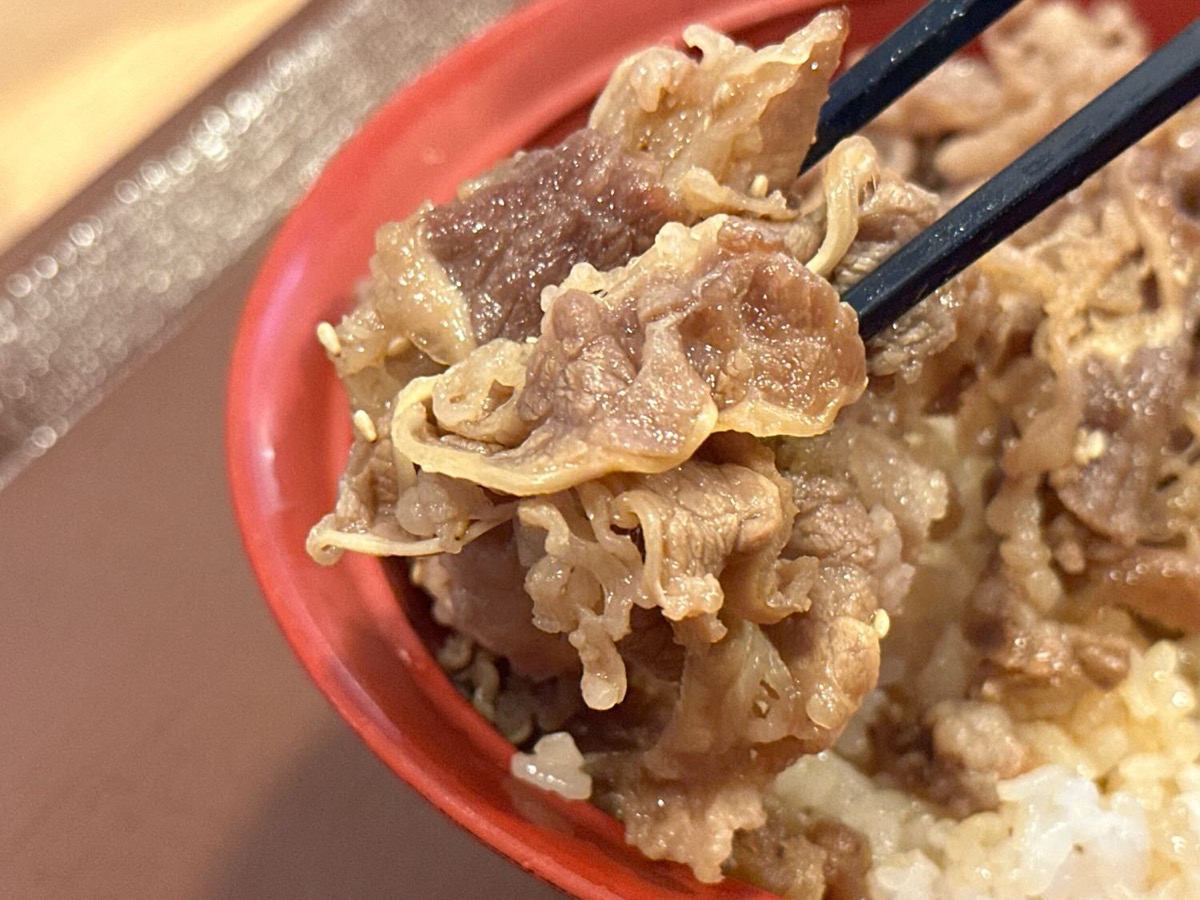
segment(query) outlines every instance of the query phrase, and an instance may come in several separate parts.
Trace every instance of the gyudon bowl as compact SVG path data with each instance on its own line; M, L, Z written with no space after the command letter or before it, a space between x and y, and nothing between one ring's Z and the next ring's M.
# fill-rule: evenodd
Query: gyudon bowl
M333 160L282 228L252 291L235 346L227 423L230 478L243 539L265 595L288 640L320 689L385 763L452 818L515 862L578 896L756 896L762 892L733 878L702 885L683 864L652 861L627 842L621 824L595 807L538 789L510 774L514 748L456 688L435 657L448 633L430 616L429 599L409 583L404 565L350 553L332 566L317 565L304 550L310 530L331 508L353 435L345 391L314 334L319 322L336 322L352 308L382 224L407 219L424 201L447 202L458 186L520 149L550 145L584 123L591 102L621 58L656 41L676 42L684 27L698 20L756 46L781 39L809 20L822 4L800 0L674 4L557 2L534 3L455 52L379 111ZM854 804L926 822L926 847L939 846L943 864L971 865L969 843L1019 831L1012 819L973 819L972 832L928 824L938 809L948 823L995 809L1038 786L1004 779L1034 770L1033 756L1054 758L1047 732L969 703L916 722L903 722L903 708L872 694L872 722L893 722L892 738L884 742L891 772L873 788L841 763L819 758L784 791L819 813L803 835L823 856L775 854L795 866L866 852L832 822L854 820ZM1104 641L1080 642L1069 673L1050 673L1104 690L1073 697L1069 715L1107 726L1117 682L1128 679L1127 706L1139 671L1157 665L1148 680L1187 669L1188 643L1164 647L1150 639L1200 624L1152 609L1148 625L1128 624L1143 608L1103 623ZM931 628L938 615L926 608L914 620L946 645L926 658L915 680L957 677L928 661L991 653L972 697L999 704L1010 690L1034 720L1053 704L1026 684L1035 666L980 649L993 636L977 620L974 644ZM1065 505L1054 525L1059 579L1070 586L1102 552L1071 539L1098 510L1073 511L1070 489L1055 485ZM913 11L914 2L849 2L852 48L871 44ZM918 853L907 869L894 858L873 887L906 897L945 889ZM970 486L951 483L928 536L934 552L958 552L952 535L968 527L973 511L953 501L955 489L971 496ZM1158 42L1185 24L1187 11L1148 2L1131 4ZM1064 775L1046 789L1058 794L1039 809L1052 819L1095 800ZM1024 383L1010 373L997 380L991 407L1015 408L1018 386L1045 387L1032 360ZM1012 537L1022 495L1013 487L1011 503L987 506L993 528ZM1012 739L983 763L960 747L972 737ZM981 559L967 560L988 598L1007 589ZM1099 425L1080 439L1081 466L1104 455ZM858 889L827 864L823 877L830 895ZM852 726L844 737L849 758L875 738ZM909 113L956 115L928 94ZM1032 357L1036 350L1024 345L999 349L977 341L981 352ZM774 448L785 465L816 465L801 451ZM925 397L923 415L946 417L949 400ZM915 557L895 566L891 585L910 583ZM920 381L903 360L881 378ZM887 157L888 131L907 127L894 117L875 137ZM737 872L777 886L766 870L743 865ZM1062 107L1048 85L1040 113ZM1011 125L988 140L1023 140ZM951 481L985 471L949 467ZM1123 628L1138 630L1130 650L1120 643ZM1018 627L997 612L985 625ZM1149 868L1183 864L1147 855ZM892 680L884 639L882 680ZM817 492L808 498L819 507L833 495ZM940 425L918 433L937 443ZM870 620L883 637L887 615ZM905 789L921 795L902 810ZM889 838L878 830L870 833L872 847ZM897 484L914 477L910 468L897 471ZM1161 578L1166 590L1176 590L1169 570ZM1099 23L1126 21L1098 11ZM969 378L947 379L961 393ZM990 608L1027 609L995 600ZM921 172L935 189L941 175ZM1032 422L1037 404L1019 413ZM994 565L1019 565L1011 554ZM1021 590L1040 590L1032 576ZM1115 35L1113 55L1127 43ZM1131 832L1126 843L1150 840ZM1042 3L1053 24L1053 4Z

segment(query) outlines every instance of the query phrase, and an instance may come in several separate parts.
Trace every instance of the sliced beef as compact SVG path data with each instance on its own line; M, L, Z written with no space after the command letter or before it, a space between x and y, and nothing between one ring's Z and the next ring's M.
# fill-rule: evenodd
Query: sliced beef
M909 182L873 160L871 180L863 187L853 240L838 260L830 275L831 281L841 294L859 282L898 249L935 221L942 209L937 196ZM872 157L877 155L872 147Z
M766 825L756 830L738 832L728 873L763 887L788 900L865 900L869 896L868 875L871 862L870 846L863 834L834 819L783 814L770 817Z
M1016 776L1032 764L1031 753L1016 735L1010 715L998 704L975 700L951 700L939 702L914 721L910 711L898 705L887 706L869 728L877 765L899 780L904 787L944 807L950 814L960 818L982 810L994 809L999 801L996 788L999 782Z
M1177 341L1165 346L1141 346L1120 363L1090 357L1083 361L1079 375L1084 385L1084 409L1079 427L1084 433L1082 458L1053 473L1051 481L1063 503L1095 532L1127 546L1141 540L1157 541L1165 537L1167 510L1159 485L1169 435L1178 423L1187 382L1187 369L1192 351L1188 342Z
M786 461L787 481L795 498L783 537L771 540L775 579L732 579L730 583L755 584L762 595L748 614L744 596L734 603L728 593L720 611L721 634L701 628L701 617L673 622L674 640L683 647L682 667L643 664L639 655L660 640L617 644L628 674L628 691L615 719L588 718L589 748L602 759L593 770L600 798L607 798L630 828L630 838L652 856L679 853L700 872L727 847L733 833L759 827L760 808L732 802L756 785L761 787L800 755L829 749L877 679L880 647L879 607L894 588L906 554L916 554L884 503L892 501L877 485L860 483L856 473L872 466L849 459L845 444L830 435L804 442L805 452ZM564 599L595 609L597 601L582 591L582 586L604 578L606 604L615 603L631 578L617 568L605 568L590 546L573 542L561 527L547 534L546 556L532 569ZM851 897L865 870L861 845L831 822L782 850L786 864L822 866L821 884ZM631 702L639 711L639 720L659 722L630 745L620 709ZM776 590L788 596L792 613L776 621L757 618ZM735 447L706 445L704 455L728 470L737 458L753 466ZM683 520L691 535L680 546L708 547L705 522ZM687 847L702 816L709 816L709 839ZM713 569L722 571L721 586L738 555L734 549ZM878 453L880 464L892 451L865 442L855 454ZM595 510L579 519L579 531L607 518ZM813 883L807 875L788 889L803 897ZM564 575L584 566L592 570L574 585ZM730 491L736 481L712 481L710 489ZM764 859L746 865L765 865L782 878L778 865ZM747 524L764 521L757 516L737 529L748 536ZM612 543L596 538L613 559Z
M1001 573L987 579L976 588L964 626L966 637L984 655L984 691L1039 685L1060 686L1083 679L1103 689L1113 688L1127 676L1130 664L1131 644L1123 635L1105 632L1040 614Z
M869 896L868 875L871 863L871 852L869 843L864 835L855 829L834 819L819 817L809 821L804 830L805 837L824 852L824 857L822 869L825 885L824 900L865 900Z
M586 262L601 270L619 266L647 249L664 223L688 217L663 184L661 164L649 156L626 151L611 136L587 128L570 135L557 147L524 153L473 184L465 196L429 210L420 219L429 250L467 299L474 339L481 345L499 336L517 341L538 334L542 313L539 297L543 288L560 283L577 263Z
M721 200L735 203L787 187L795 177L814 137L819 111L828 93L828 84L839 63L842 45L848 33L849 17L843 9L824 11L781 43L755 51L701 25L684 30L685 43L702 53L699 61L675 49L656 47L628 58L618 67L590 115L589 126L617 136L628 149L647 152L664 162L666 182L680 191L716 197L718 206L705 212L718 212ZM761 178L762 192L754 191L754 183Z
M759 886L787 900L821 900L826 894L826 855L822 848L807 838L781 816L772 816L764 827L738 832L735 838L732 855L726 869L729 875Z
M1151 621L1170 629L1193 633L1200 632L1200 561L1195 554L1176 548L1138 547L1133 549L1113 548L1116 552L1104 553L1102 560L1093 561L1086 590L1089 600L1095 604L1124 607Z
M744 466L690 460L674 470L651 476L616 475L575 491L521 501L517 513L528 562L527 589L534 599L533 618L543 630L569 635L583 663L582 694L593 709L608 709L625 699L627 676L624 658L630 652L645 659L646 640L626 644L634 606L658 611L671 625L675 641L684 647L721 640L727 629L717 615L746 614L736 602L728 606L723 586L729 567L765 594L749 598L745 585L737 584L735 596L755 605L752 613L775 620L795 610L774 599L778 590L774 567L791 525L790 499L781 484Z
M476 539L456 554L440 554L415 560L411 572L413 583L422 588L433 598L433 617L441 624L470 637L482 646L505 657L517 672L539 679L578 671L578 658L563 635L552 634L534 627L532 615L533 602L524 589L525 572L519 561L510 524L505 524Z
M833 288L793 259L776 233L742 220L717 215L691 230L675 223L664 228L653 247L626 268L605 274L582 267L546 299L548 307L515 404L529 431L516 446L507 446L496 436L458 433L429 405L441 379L458 378L462 367L472 368L471 382L512 384L493 371L501 360L484 347L474 351L442 377L414 380L396 399L391 438L399 451L426 470L465 479L518 497L561 490L613 471L660 472L685 461L715 431L735 430L760 436L817 434L827 430L841 407L859 397L865 385L864 353L853 312L840 303ZM469 422L481 419L459 411Z

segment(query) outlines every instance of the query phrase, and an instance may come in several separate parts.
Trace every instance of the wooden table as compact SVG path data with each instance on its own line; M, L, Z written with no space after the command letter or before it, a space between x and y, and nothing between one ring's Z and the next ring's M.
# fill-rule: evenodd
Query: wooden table
M0 57L0 252L68 199L304 4L305 0L68 0L64 2L0 0L0 19L6 39Z
M380 764L328 707L296 663L265 608L240 548L227 498L222 453L223 392L232 332L258 255L235 271L227 298L206 305L194 321L0 495L0 898L66 898L547 898L559 895L493 854L438 814ZM2 136L25 111L17 96L43 76L45 85L66 85L49 72L31 72L61 42L50 37L52 9L78 52L63 69L91 79L90 58L121 58L131 74L120 91L160 91L154 79L125 55L145 46L134 26L176 35L150 56L173 62L179 33L205 35L188 86L204 78L300 0L100 0L46 5L0 0L8 36L16 13L27 80L9 82L13 59L0 56L0 184L7 192L6 227L40 214L28 201L12 216L12 171L42 171L61 200L100 163L101 152L77 155L73 164L52 162L48 144L20 148ZM111 156L173 103L159 99L129 104L122 125L102 107L88 109L87 132ZM62 96L86 97L96 84L63 89Z

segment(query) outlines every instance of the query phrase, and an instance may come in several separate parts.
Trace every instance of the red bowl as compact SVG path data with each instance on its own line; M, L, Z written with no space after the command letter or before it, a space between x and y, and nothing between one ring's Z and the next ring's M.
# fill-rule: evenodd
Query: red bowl
M580 897L768 896L740 883L700 886L683 866L649 861L624 841L621 825L586 803L566 801L513 779L508 764L513 748L451 687L422 641L424 603L415 591L377 560L349 555L331 569L315 565L303 550L307 531L330 506L351 434L343 392L313 335L316 322L336 318L349 307L354 283L366 273L375 230L382 222L405 217L423 199L447 200L457 184L519 148L552 139L577 124L616 62L631 51L662 40L677 40L684 25L700 20L754 42L781 37L823 5L819 0L541 0L510 16L454 52L384 106L342 149L283 226L250 294L235 348L228 395L227 454L232 494L246 549L264 593L287 639L319 688L384 762L454 820L529 871ZM913 0L849 0L855 44L877 41L918 4ZM1187 24L1187 4L1135 3L1160 40Z

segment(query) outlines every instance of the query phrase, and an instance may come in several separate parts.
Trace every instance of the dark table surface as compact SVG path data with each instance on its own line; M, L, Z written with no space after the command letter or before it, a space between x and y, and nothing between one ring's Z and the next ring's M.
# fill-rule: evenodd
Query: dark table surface
M382 765L327 705L291 655L268 612L240 547L225 484L222 421L223 395L232 335L257 257L225 279L225 295L208 301L181 332L0 495L0 896L28 898L376 898L547 898L560 896L460 831Z

